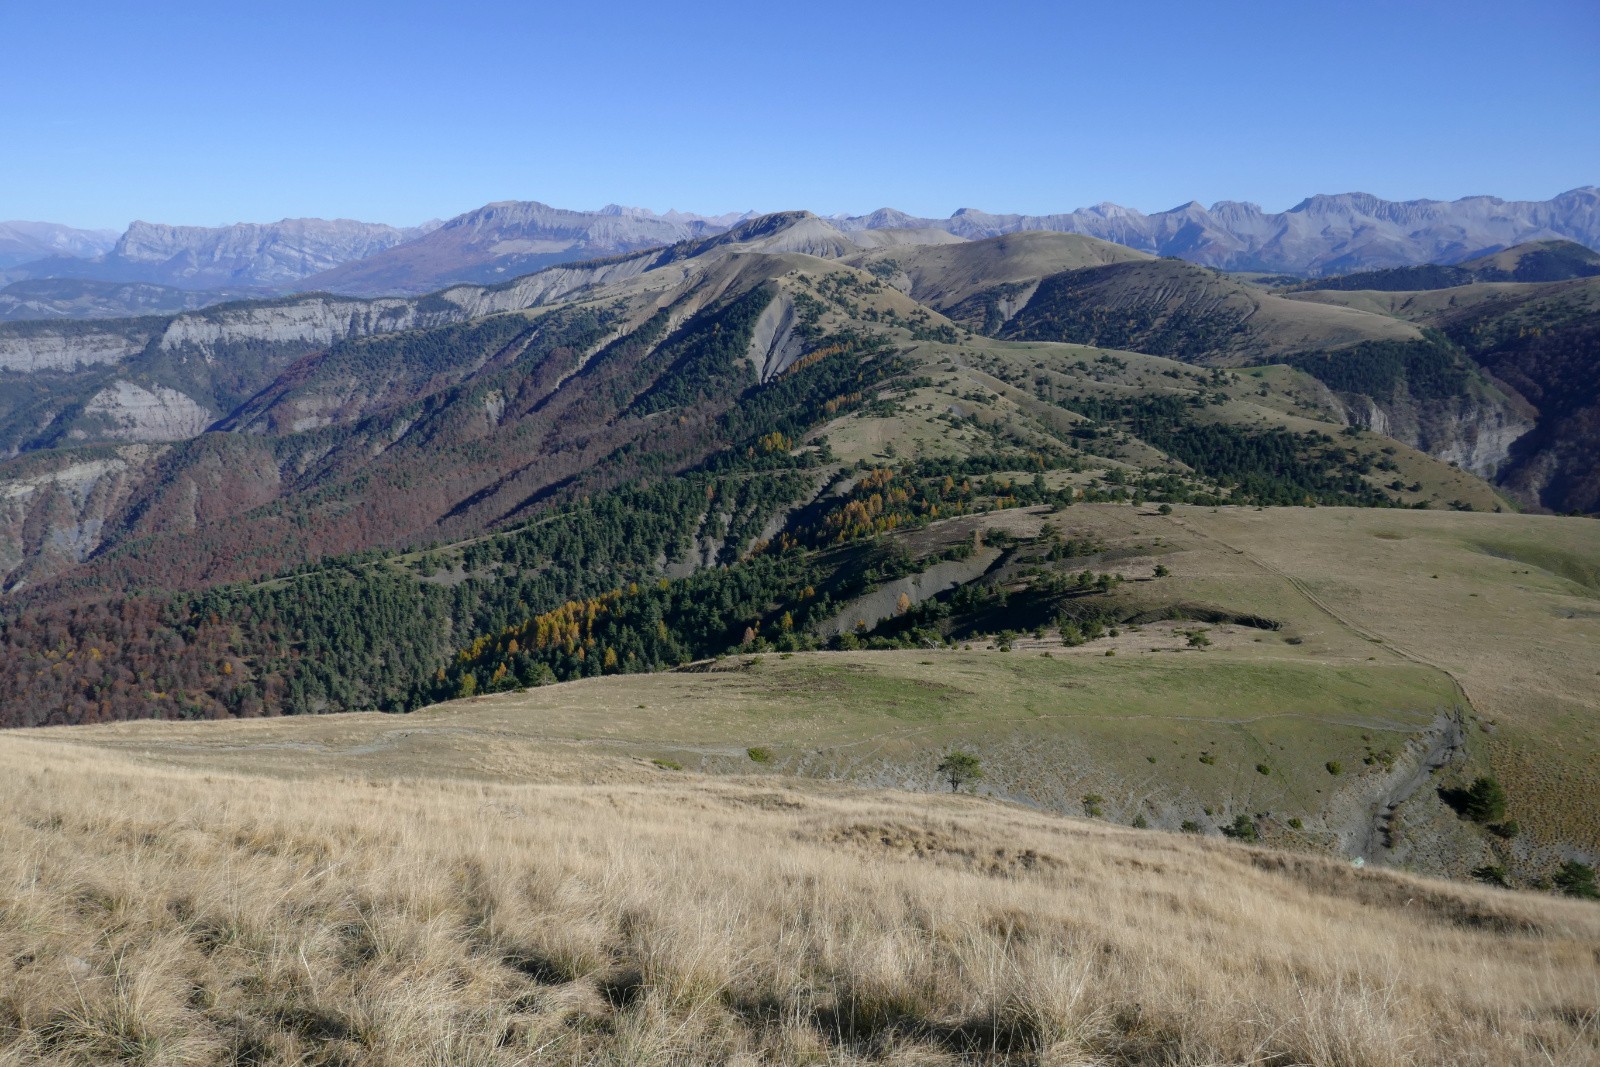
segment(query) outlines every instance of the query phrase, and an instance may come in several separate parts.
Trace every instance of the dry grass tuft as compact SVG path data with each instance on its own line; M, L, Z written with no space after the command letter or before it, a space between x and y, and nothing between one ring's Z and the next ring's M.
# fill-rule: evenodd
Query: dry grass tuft
M1062 820L962 797L810 791L802 804L774 803L771 783L674 777L650 784L505 786L438 780L383 784L323 777L283 780L163 768L56 741L8 736L0 750L0 1064L387 1064L391 1065L632 1064L1134 1064L1503 1065L1593 1062L1600 1057L1600 909L1576 902L1457 886L1156 833Z

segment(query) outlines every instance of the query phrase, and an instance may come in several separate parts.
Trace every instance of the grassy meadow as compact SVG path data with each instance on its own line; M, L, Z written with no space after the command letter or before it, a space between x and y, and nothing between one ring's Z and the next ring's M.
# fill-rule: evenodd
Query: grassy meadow
M272 776L167 765L55 736L7 736L0 754L0 1060L3 1064L1162 1064L1534 1064L1591 1062L1599 1054L1600 910L1586 903L1457 885L1218 842L1055 817L978 797L867 791L793 779L657 775L598 756L563 754L556 783L517 784L439 777L378 781L309 765Z

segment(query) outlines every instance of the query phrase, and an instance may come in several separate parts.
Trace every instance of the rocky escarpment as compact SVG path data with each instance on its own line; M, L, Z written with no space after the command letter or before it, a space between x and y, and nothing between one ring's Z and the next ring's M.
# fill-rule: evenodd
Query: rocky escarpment
M182 441L203 432L217 417L216 413L203 407L185 393L157 384L146 387L124 380L118 380L95 394L83 408L82 418L87 425L80 425L69 432L69 439L84 440L93 437L100 440L141 442Z
M1387 436L1494 483L1512 455L1513 445L1533 428L1536 423L1512 401L1494 390L1476 389L1465 396L1414 401L1410 397L1378 399L1362 394L1337 394L1348 422Z
M28 464L21 464L0 481L0 590L8 591L49 578L88 558L101 545L108 528L141 484L149 466L163 454L163 449L142 444L70 455L45 455Z
M487 298L478 290L460 293L460 303L448 294L422 300L362 300L318 294L276 301L229 304L177 316L96 322L35 322L0 324L0 371L71 370L90 365L123 362L148 351L185 352L203 359L214 359L224 346L246 344L286 344L317 346L369 335L451 323L513 306L522 296L508 293Z
M757 319L747 355L762 382L768 382L794 363L804 351L804 339L796 330L797 320L793 299L788 293L780 292Z
M344 219L287 219L271 224L242 224L213 228L178 226L133 222L107 258L112 264L147 265L154 276L146 279L180 285L245 284L268 286L289 284L346 262L370 256L421 235L418 230Z
M158 335L166 319L136 319L132 320L109 320L103 323L57 322L21 322L0 324L0 370L25 372L75 370L83 367L120 362L140 353Z

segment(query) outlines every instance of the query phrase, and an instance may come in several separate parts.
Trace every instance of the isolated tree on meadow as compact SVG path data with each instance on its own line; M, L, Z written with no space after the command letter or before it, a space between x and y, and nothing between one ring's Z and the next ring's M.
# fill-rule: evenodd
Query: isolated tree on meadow
M1484 776L1476 779L1465 791L1465 811L1468 817L1479 823L1488 823L1502 818L1506 812L1507 800L1505 790L1495 778Z
M965 785L979 781L984 777L980 760L975 756L959 750L952 750L938 766L937 771L949 782L952 792L957 792Z

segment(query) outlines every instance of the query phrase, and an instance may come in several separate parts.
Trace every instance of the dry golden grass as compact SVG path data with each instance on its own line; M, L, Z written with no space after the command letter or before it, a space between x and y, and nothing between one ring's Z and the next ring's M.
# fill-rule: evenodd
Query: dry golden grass
M0 738L0 1064L746 1064L765 1063L1314 1064L1570 1064L1600 1060L1600 910L1589 904L1459 886L1181 837L1045 816L972 798L862 792L810 783L650 774L608 784L500 784L437 779L380 783L321 774L270 778L158 765L74 743L79 733Z

